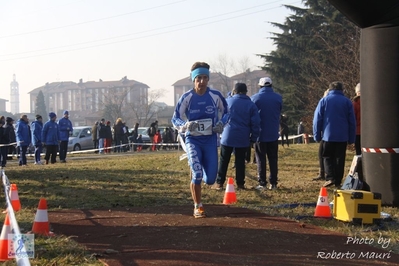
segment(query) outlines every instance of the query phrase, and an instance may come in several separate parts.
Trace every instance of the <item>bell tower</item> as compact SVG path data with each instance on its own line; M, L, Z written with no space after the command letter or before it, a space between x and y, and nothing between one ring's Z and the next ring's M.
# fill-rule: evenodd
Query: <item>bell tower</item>
M17 75L13 74L13 80L10 84L10 103L11 113L16 114L20 113L19 112L19 85L17 81L16 80L16 76Z

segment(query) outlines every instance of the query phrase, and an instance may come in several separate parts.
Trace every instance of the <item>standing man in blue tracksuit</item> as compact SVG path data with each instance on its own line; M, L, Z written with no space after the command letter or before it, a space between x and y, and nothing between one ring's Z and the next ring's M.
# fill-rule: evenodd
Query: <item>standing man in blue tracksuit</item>
M213 185L216 178L218 168L217 164L218 160L217 154L218 134L222 134L224 126L228 119L228 108L227 103L222 94L218 91L208 87L208 83L210 76L209 65L204 62L195 62L191 69L191 78L194 84L194 88L188 91L181 96L176 107L172 118L172 122L175 128L185 135L185 145L191 170L191 181L190 188L194 204L194 218L204 218L206 215L201 200L201 183L203 179L207 185ZM221 114L221 119L218 115Z
M225 127L221 137L221 143L219 167L217 179L215 185L211 188L218 190L222 190L226 178L227 170L233 150L235 155L236 185L238 189L245 189L245 158L250 142L255 143L259 136L260 128L260 119L257 107L246 94L247 92L247 87L245 83L236 83L231 96L226 99L230 114L230 119Z
M32 144L35 148L35 165L42 165L41 159L42 145L42 140L41 142L43 124L42 121L42 116L40 115L36 115L36 120L31 123L32 139Z
M326 177L326 181L323 186L328 187L333 185L337 188L341 187L341 183L344 173L347 144L352 144L355 142L356 134L356 122L354 112L353 105L350 99L344 96L342 83L335 81L330 84L328 94L320 100L314 112L313 127L314 140L318 142L323 141L323 148L322 155L324 160L324 164Z
M27 116L28 115L21 115L21 119L17 122L15 131L16 133L16 139L18 144L17 144L20 148L20 152L19 165L22 166L26 166L27 164L27 160L26 155L27 149L31 143L31 132L29 124L29 120Z
M56 158L58 146L60 141L60 137L59 126L56 122L57 117L55 113L50 111L49 115L49 119L44 125L42 130L42 134L41 141L42 139L42 144L46 146L45 162L48 164L50 159L51 164L57 163L56 162Z
M260 123L261 132L258 141L255 146L256 157L258 173L258 180L259 184L255 189L265 189L267 184L266 175L266 156L268 160L270 172L269 180L270 184L269 189L273 190L277 189L278 177L278 144L280 120L282 105L282 96L274 91L272 85L272 81L270 77L264 77L259 80L259 84L260 88L259 92L251 97L251 100L255 103L258 108L261 122Z
M60 134L60 141L61 139L60 146L59 154L60 162L62 163L66 163L66 159L68 147L68 143L70 134L73 130L72 124L70 120L69 119L69 113L66 109L63 113L63 116L58 122Z

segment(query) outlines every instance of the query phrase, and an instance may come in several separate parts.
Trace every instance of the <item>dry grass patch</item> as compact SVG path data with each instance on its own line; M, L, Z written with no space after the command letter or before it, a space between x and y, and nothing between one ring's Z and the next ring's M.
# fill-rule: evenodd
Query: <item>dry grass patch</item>
M189 189L189 171L187 160L179 161L180 151L171 151L151 152L145 151L141 153L132 153L109 155L69 155L67 164L36 166L32 164L25 168L18 167L13 160L7 166L6 173L11 182L18 185L19 196L23 209L16 214L22 231L30 231L40 196L47 199L49 211L56 209L98 209L118 207L130 207L172 205L191 205L192 201ZM237 190L238 206L259 210L270 215L286 217L313 224L352 236L378 238L381 234L391 240L390 247L394 252L399 253L398 242L399 236L397 219L399 214L397 208L383 207L383 211L388 213L393 217L393 222L384 222L382 226L355 226L334 220L313 219L314 205L317 200L322 183L311 181L318 173L318 161L317 157L318 143L307 145L292 145L288 148L279 147L279 189L275 191ZM50 238L40 238L35 239L36 258L31 262L35 265L101 265L71 238L64 237ZM225 191L215 191L204 185L203 196L204 204L221 204ZM247 164L246 187L257 186L256 164ZM348 172L354 153L348 150L346 172ZM234 176L233 157L228 170L228 176ZM329 202L333 200L333 189L328 189Z

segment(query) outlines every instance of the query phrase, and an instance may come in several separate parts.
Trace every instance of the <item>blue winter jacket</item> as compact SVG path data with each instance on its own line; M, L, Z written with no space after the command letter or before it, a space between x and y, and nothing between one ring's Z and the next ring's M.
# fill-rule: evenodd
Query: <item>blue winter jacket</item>
M60 140L60 136L59 125L54 121L53 121L50 119L45 123L43 127L41 140L47 145L58 145Z
M18 142L18 146L29 146L31 143L31 134L29 126L27 122L21 119L16 123L16 130L15 128L16 134L16 141Z
M43 123L40 121L36 120L31 123L32 141L32 145L36 146L42 144L41 140L42 134Z
M256 105L259 111L260 119L260 130L261 128L260 135L258 141L261 142L270 142L278 140L279 136L279 132L280 118L282 107L282 96L274 91L272 87L262 87L257 94L253 95L251 99Z
M60 134L60 140L63 141L68 141L69 139L69 135L73 130L72 124L68 117L67 119L64 117L60 119L59 120L58 122Z
M331 90L326 97L322 98L319 102L314 113L313 124L314 141L341 142L347 142L352 145L355 141L356 131L356 124L353 106L351 100L344 96L343 91L337 90Z
M260 128L260 119L258 109L248 96L243 94L236 94L226 99L230 112L230 119L225 127L223 132L221 136L221 144L225 146L234 147L249 147L250 141L255 142L259 136Z

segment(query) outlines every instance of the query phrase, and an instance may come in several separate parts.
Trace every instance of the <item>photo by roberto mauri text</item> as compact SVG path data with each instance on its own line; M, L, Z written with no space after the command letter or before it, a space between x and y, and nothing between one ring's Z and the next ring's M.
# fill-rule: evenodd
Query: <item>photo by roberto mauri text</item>
M377 251L367 251L353 252L349 251L345 252L338 252L334 250L328 252L326 251L321 251L317 252L317 258L320 259L387 259L391 258L392 250L388 250L391 242L390 238L383 237L380 232L380 236L376 239L367 237L354 237L348 236L347 241L343 244L348 245L373 245L378 246L382 248L381 252Z

